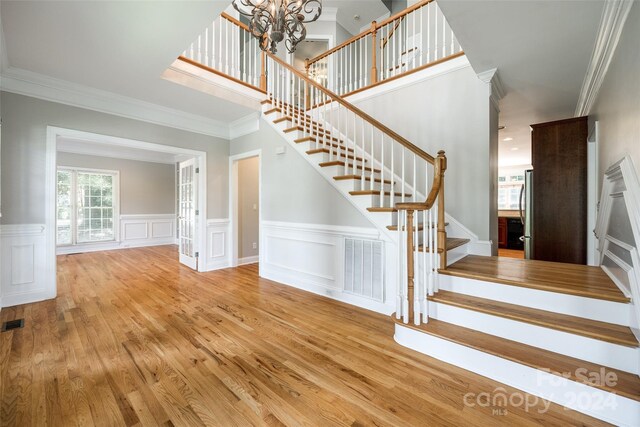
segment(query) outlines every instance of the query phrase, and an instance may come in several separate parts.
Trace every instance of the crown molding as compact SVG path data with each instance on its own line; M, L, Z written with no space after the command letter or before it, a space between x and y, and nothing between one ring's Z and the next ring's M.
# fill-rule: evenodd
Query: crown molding
M229 124L229 139L232 140L239 137L255 132L259 130L259 124L261 113L253 113L234 121Z
M598 32L586 74L583 82L575 112L575 117L587 116L596 100L610 64L612 60L627 18L633 4L633 0L606 0L600 22Z
M109 114L201 134L229 139L229 125L223 122L132 98L58 79L26 70L13 67L9 67L0 74L2 81L2 90L9 92Z
M499 101L504 97L506 93L498 71L496 68L494 68L477 74L478 78L485 83L490 84L490 98L496 109L499 111Z

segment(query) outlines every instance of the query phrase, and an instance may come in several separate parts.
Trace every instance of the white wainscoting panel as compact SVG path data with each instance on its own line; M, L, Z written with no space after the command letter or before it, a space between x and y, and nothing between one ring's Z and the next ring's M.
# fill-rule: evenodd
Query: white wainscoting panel
M1 303L5 307L38 301L55 297L55 283L53 275L49 270L51 263L46 261L46 227L42 224L21 224L19 225L2 225L0 229L0 289Z
M354 293L352 289L345 289L345 239L360 239L382 243L383 247L386 242L380 242L383 238L377 229L320 225L270 221L261 221L262 243L260 257L260 272L262 277L378 312L388 314L393 311L393 302L389 297L395 294L386 291L380 296L376 294L373 298L369 295Z
M230 258L231 255L229 250L230 240L230 223L229 219L224 218L222 219L207 219L207 236L206 240L207 248L206 271L209 271L229 267L231 263Z
M176 243L176 214L137 214L135 215L120 215L120 241L91 243L58 247L56 251L57 255L119 249L174 244Z

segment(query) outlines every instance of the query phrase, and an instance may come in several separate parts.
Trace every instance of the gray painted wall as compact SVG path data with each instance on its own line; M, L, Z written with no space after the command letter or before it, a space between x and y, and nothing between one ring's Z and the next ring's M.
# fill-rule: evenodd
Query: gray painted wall
M487 85L478 79L472 68L468 66L464 68L405 87L390 91L354 104L428 153L434 155L440 150L445 150L449 162L445 177L446 211L483 240L491 239L497 242L497 215L497 200L495 193L497 166L497 132L491 132L491 123L497 127L497 114L493 113Z
M57 152L57 166L63 166L98 169L115 170L119 171L120 181L120 211L121 215L146 214L175 214L176 205L175 192L176 187L175 180L175 165L155 163L122 159Z
M3 215L1 219L3 224L44 223L45 167L46 127L50 125L60 127L203 151L207 152L208 183L208 218L226 218L228 214L228 157L229 145L227 140L210 136L194 133L51 102L6 92L1 92L0 97L3 122L1 151L2 195Z
M258 248L253 249L253 243L259 244L259 161L258 156L238 161L238 247L238 257L243 258L255 256L259 254ZM254 204L256 208L254 211Z
M365 227L370 228L374 226L359 212L304 159L267 123L260 119L260 131L231 140L229 154L234 155L258 149L262 149L262 219L268 221L277 221L331 225ZM276 147L286 146L285 154L275 154Z
M627 18L620 40L604 81L590 115L590 121L598 120L600 133L599 150L599 186L605 170L626 155L630 155L637 172L640 172L640 51L639 43L640 37L640 5L637 1L633 6Z

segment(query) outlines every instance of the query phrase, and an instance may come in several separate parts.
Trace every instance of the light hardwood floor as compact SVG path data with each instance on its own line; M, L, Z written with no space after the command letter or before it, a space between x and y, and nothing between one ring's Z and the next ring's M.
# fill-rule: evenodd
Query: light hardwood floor
M58 298L49 301L4 309L0 314L2 320L25 317L25 328L0 334L1 425L106 425L206 425L223 426L246 425L374 425L378 426L487 425L599 425L603 423L554 405L541 415L542 402L531 408L491 406L486 399L475 399L480 394L520 393L513 389L399 346L392 339L394 323L390 318L257 277L257 265L200 274L178 265L175 247L168 246L62 256L58 258ZM507 409L497 416L492 411Z

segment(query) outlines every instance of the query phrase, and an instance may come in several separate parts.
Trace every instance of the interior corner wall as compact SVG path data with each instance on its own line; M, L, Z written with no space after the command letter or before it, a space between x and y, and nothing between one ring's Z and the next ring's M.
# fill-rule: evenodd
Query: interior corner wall
M261 118L259 131L235 139L230 142L230 155L261 149L262 203L262 220L284 222L373 228L372 224L332 186L304 159L267 123ZM278 147L285 147L285 154L275 154Z
M630 156L637 172L640 171L640 51L638 43L640 39L640 4L636 1L630 11L623 29L620 40L594 105L590 113L590 121L599 121L599 186L606 170L616 162L626 155Z
M119 206L121 215L162 214L176 214L176 180L175 165L107 157L78 154L73 153L57 152L57 166L84 168L103 170L115 170L119 171L120 191L120 197Z
M419 82L355 101L348 100L381 122L433 156L440 150L444 150L448 160L445 178L446 212L474 233L481 240L490 240L494 232L491 228L494 200L495 186L492 181L491 124L497 122L497 117L492 117L489 84L480 81L470 66L466 66ZM497 134L493 137L497 144Z
M228 214L228 161L229 147L228 140L84 109L7 92L1 92L0 99L3 121L1 155L2 213L1 224L45 224L45 172L46 130L48 125L65 128L202 151L207 152L207 214L208 218L226 218Z
M237 211L238 215L238 259L254 257L258 257L259 227L259 159L257 156L238 161ZM255 243L256 248L252 247Z

